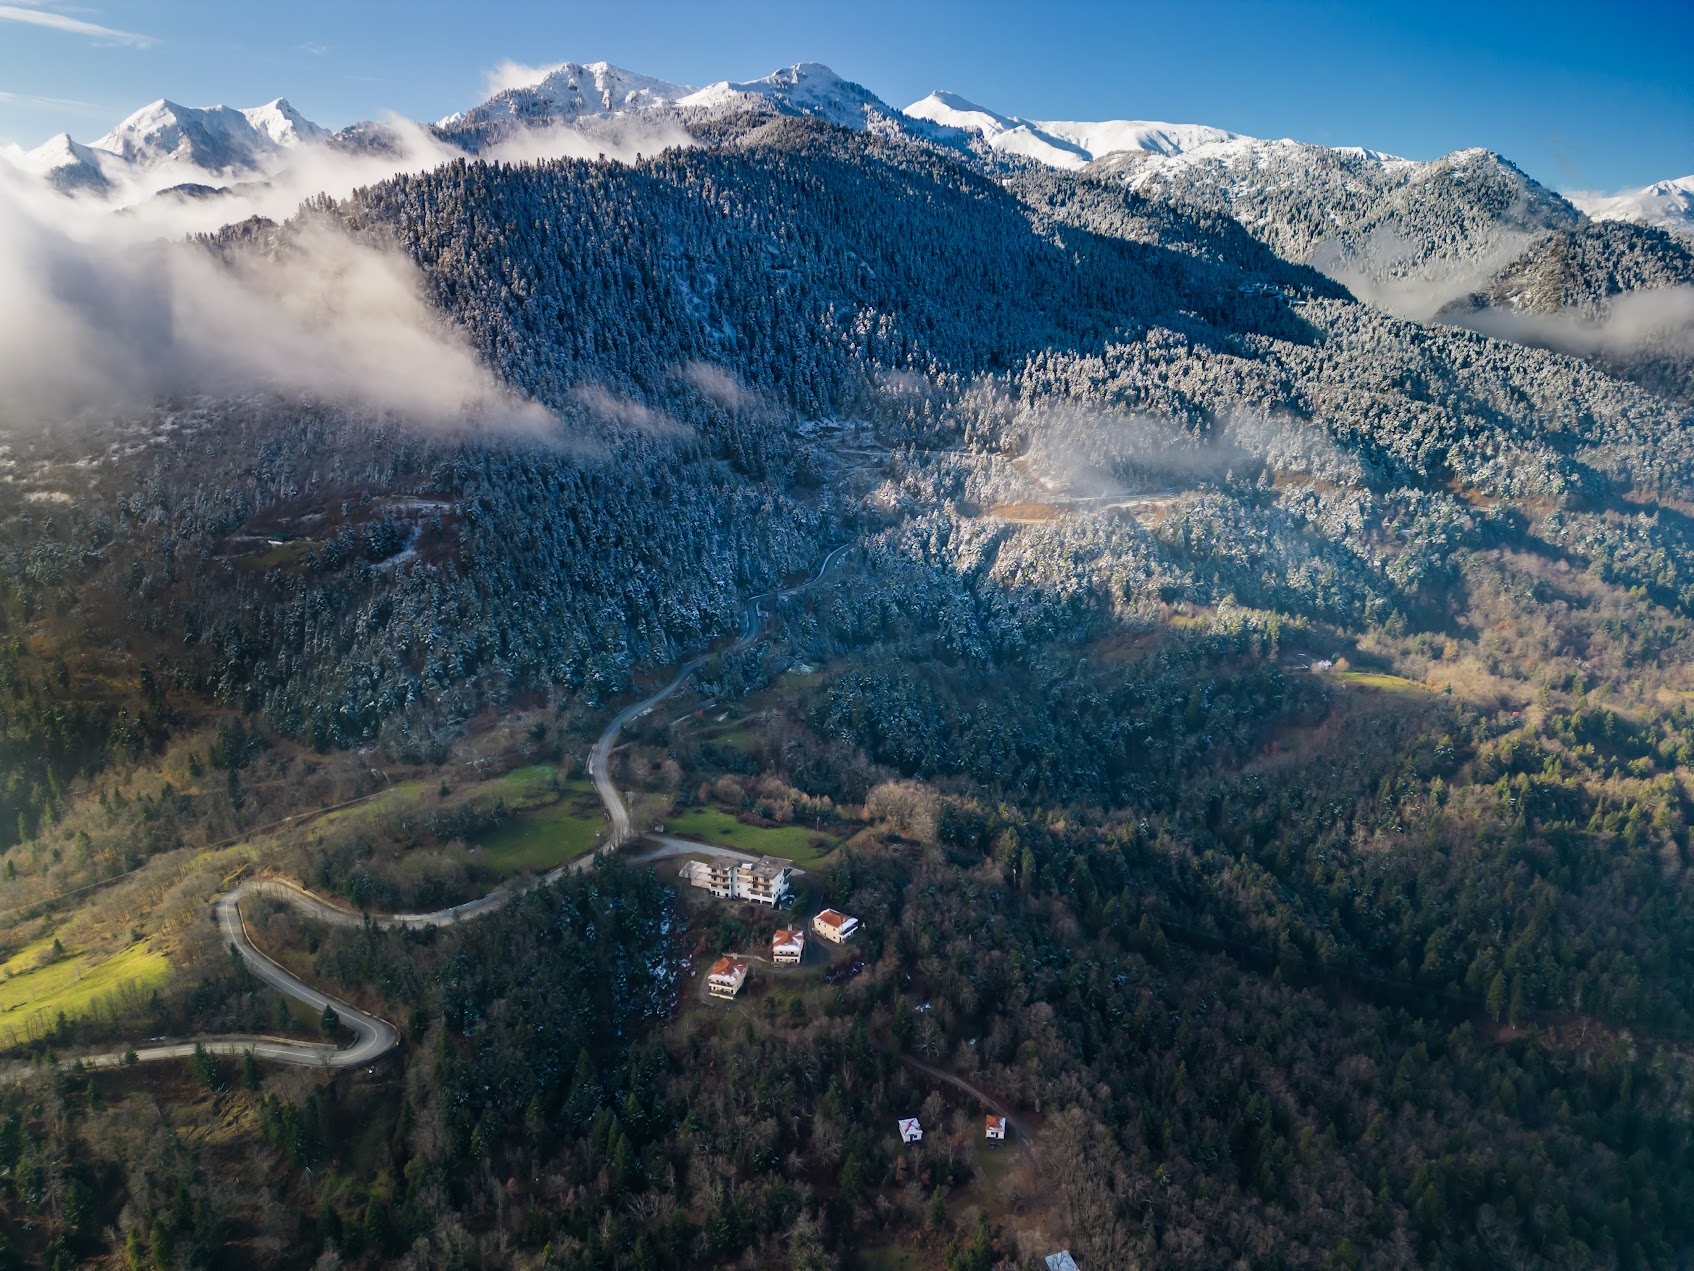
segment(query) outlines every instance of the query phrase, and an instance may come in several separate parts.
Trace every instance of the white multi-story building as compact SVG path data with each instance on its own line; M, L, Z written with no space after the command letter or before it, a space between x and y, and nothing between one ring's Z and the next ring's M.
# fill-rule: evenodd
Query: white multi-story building
M787 894L793 870L791 862L767 856L754 863L742 862L737 871L736 887L739 898L773 907Z
M777 858L765 857L756 862L748 862L725 856L713 856L708 862L688 862L681 868L681 876L692 885L708 890L711 894L722 899L742 900L774 907L789 893L793 867L790 862Z

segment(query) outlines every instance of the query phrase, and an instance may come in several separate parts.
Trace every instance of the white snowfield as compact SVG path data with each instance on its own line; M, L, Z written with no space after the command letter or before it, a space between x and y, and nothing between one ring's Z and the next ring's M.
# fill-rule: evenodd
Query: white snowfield
M473 901L431 912L380 914L358 913L312 893L288 879L250 878L213 898L213 915L224 940L262 981L320 1014L329 1007L355 1036L351 1047L250 1035L209 1036L65 1059L95 1069L192 1057L198 1047L217 1055L240 1055L250 1051L258 1058L307 1067L346 1068L372 1064L396 1045L399 1037L391 1023L311 987L258 949L250 939L239 907L245 898L262 896L288 904L315 921L337 926L358 927L369 921L381 929L444 927L481 917L534 889L551 885L569 871L591 867L598 852L557 867L548 873L499 888ZM607 775L609 756L623 727L678 691L709 653L688 661L664 687L620 711L609 723L591 752L590 771L611 823L611 836L599 851L612 851L643 836L632 831L627 805ZM764 601L794 595L822 581L850 546L845 544L828 553L813 576L792 587L752 598L746 603L742 630L730 649L745 649L763 637ZM651 835L651 846L630 859L645 862L698 852L756 863L756 855L663 835ZM19 1076L32 1070L20 1064L0 1076Z

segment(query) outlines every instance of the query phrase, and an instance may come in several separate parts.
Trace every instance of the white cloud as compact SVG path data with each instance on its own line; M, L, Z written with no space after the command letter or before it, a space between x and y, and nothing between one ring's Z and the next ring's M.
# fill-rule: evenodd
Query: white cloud
M1694 354L1694 286L1681 285L1623 293L1610 298L1607 317L1599 321L1588 319L1572 309L1547 314L1523 313L1501 308L1491 308L1454 315L1452 322L1492 337L1546 348L1576 356L1629 355L1655 349L1685 357Z
M8 21L47 28L71 34L87 36L103 42L145 49L157 42L153 37L108 27L39 8L30 8L12 4L0 4L0 21Z
M185 182L222 186L223 179L190 166L111 173L118 185L109 198L61 196L20 167L21 151L0 147L0 417L45 425L80 414L143 409L161 394L238 394L257 388L327 399L436 430L495 429L558 439L559 423L540 407L516 400L476 359L468 344L428 302L420 272L404 254L350 239L325 222L279 238L276 251L239 252L229 265L182 238L257 216L284 222L318 191L338 199L400 173L424 171L469 156L410 121L390 119L387 146L365 154L304 145L214 197L184 198L153 191ZM561 157L628 159L692 141L679 128L647 129L634 119L524 132L478 158L515 163ZM678 424L599 390L578 398L579 408L642 433L673 435Z
M752 403L753 398L733 375L719 367L700 361L693 361L678 369L678 375L704 395L725 409L740 409Z
M164 394L227 395L271 391L326 400L437 431L496 430L547 437L558 432L551 413L513 396L476 358L466 341L430 306L419 270L401 253L352 239L331 220L305 222L268 252L236 252L229 263L194 243L155 236L168 225L179 233L219 200L155 200L125 217L86 201L66 199L13 175L0 160L0 382L8 386L0 413L11 424L52 426L55 421L145 408ZM224 211L245 210L237 198Z
M565 64L561 62L543 66L528 66L507 58L487 73L485 84L485 96L490 97L509 90L534 86Z

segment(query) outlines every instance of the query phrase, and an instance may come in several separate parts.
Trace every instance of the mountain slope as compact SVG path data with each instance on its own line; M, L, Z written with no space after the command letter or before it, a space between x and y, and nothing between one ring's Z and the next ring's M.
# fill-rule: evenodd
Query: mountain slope
M1478 285L1543 231L1574 226L1578 213L1496 154L1481 150L1464 151L1427 163L1384 158L1369 152L1331 149L1289 142L1232 144L1172 157L1125 153L1107 158L1100 169L1145 195L1230 213L1281 255L1314 264L1367 298L1413 318L1427 317L1452 296Z
M115 156L74 141L68 133L61 133L21 157L20 168L42 179L62 194L75 194L83 192L102 193L110 188L111 182L106 169L122 167Z
M498 122L545 124L570 122L586 116L608 115L667 106L688 95L694 89L627 71L600 60L586 65L567 62L551 70L536 84L508 89L467 110L447 116L438 125L444 128L476 128Z
M17 159L19 167L64 195L88 195L132 201L173 186L205 187L209 192L228 180L272 175L296 154L333 143L332 133L305 118L283 98L248 109L187 107L162 99L141 108L91 144L82 144L63 133Z
M1150 197L1235 217L1282 256L1318 267L1370 299L1407 316L1424 319L1454 297L1479 285L1543 231L1573 226L1578 214L1563 199L1539 186L1505 160L1483 150L1462 151L1426 164L1360 148L1329 148L1287 140L1262 140L1202 126L1129 121L1070 123L1028 121L999 114L951 94L937 92L908 107L906 114L961 132L990 154L1022 157L1067 170L1090 169Z

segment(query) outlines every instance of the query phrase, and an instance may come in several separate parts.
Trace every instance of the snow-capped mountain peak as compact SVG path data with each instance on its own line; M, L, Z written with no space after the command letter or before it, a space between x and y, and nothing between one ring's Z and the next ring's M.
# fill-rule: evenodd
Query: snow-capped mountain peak
M741 82L724 80L697 89L637 74L602 62L561 64L534 85L506 89L479 105L441 120L439 126L449 129L504 131L509 128L551 125L651 111L673 110L690 116L751 108L775 109L778 113L820 117L849 128L864 128L874 118L894 118L898 115L870 91L817 63L799 63L757 79Z
M560 123L593 116L608 116L670 105L694 91L690 86L677 84L625 70L602 60L586 64L566 62L556 66L535 84L507 89L469 110L456 113L440 121L442 127L499 123Z
M220 105L206 108L186 107L162 98L141 108L92 145L94 149L112 154L129 164L174 163L216 174L261 168L267 159L303 143L326 140L328 133L299 114L285 99L279 98L263 106L240 110Z
M1573 193L1566 197L1593 220L1635 222L1687 234L1694 234L1694 175L1659 182L1613 196Z
M716 109L763 102L783 113L819 117L846 127L863 129L871 115L892 116L895 112L863 86L845 79L821 63L798 63L761 78L744 82L724 81L707 86L681 99L677 104L683 108Z
M68 133L60 133L34 149L21 154L16 161L23 170L43 179L62 193L72 194L82 191L105 191L111 183L103 167L101 153L72 139Z
M985 108L957 94L942 90L937 90L906 108L904 114L947 127L987 134L1006 131L1017 126L1020 121Z
M254 129L269 137L278 146L287 147L327 138L328 132L303 116L284 98L279 97L261 106L240 111Z

